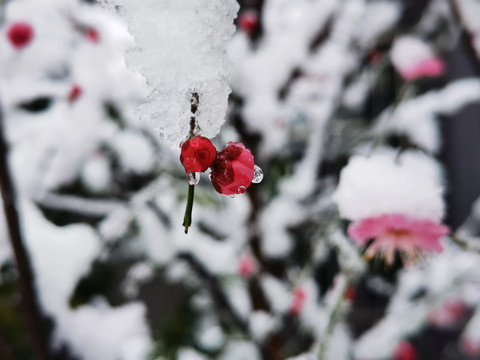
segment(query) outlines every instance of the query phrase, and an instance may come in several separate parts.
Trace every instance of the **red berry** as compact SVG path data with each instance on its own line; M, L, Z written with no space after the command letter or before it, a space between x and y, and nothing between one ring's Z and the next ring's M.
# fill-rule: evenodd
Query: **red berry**
M289 308L289 313L293 315L298 315L301 311L304 305L306 297L306 293L304 289L300 287L296 287L294 290L293 299L291 304Z
M215 147L209 139L205 137L200 136L191 138L184 142L181 147L181 151L180 160L187 173L202 172L208 169L214 161L217 153Z
M257 264L254 258L250 256L243 256L243 257L239 259L238 268L238 272L240 276L244 277L248 277L252 275L256 272L257 268Z
M85 34L86 38L92 42L96 43L98 42L100 37L98 31L94 28L93 28L90 27L85 30Z
M348 301L353 302L355 298L356 294L356 292L355 287L351 286L349 286L346 288L345 295L345 299Z
M248 34L254 32L258 25L258 16L256 11L252 10L248 10L248 11L243 12L239 17L238 23L240 30Z
M16 49L20 49L25 47L30 43L33 37L34 32L32 26L27 23L18 22L11 25L7 32L7 36L10 42Z
M216 191L222 194L231 195L244 193L246 189L250 186L254 177L254 158L250 151L244 147L243 143L238 143L230 142L227 147L217 154L217 156L212 166L211 181Z
M419 359L417 350L415 346L414 345L407 341L401 341L397 346L394 351L393 356L393 360L417 360Z
M81 95L82 93L82 89L81 87L77 85L73 85L73 86L69 94L68 99L69 102L73 102L78 99Z

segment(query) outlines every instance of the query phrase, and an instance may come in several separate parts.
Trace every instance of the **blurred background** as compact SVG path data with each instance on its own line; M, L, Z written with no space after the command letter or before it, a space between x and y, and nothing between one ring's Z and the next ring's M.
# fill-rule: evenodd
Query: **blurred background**
M480 123L480 2L476 0L215 0L99 1L63 0L0 0L0 181L4 206L0 219L0 359L111 360L203 360L357 359L361 360L480 359L480 202ZM212 129L222 128L211 140L219 151L230 141L244 143L263 172L263 181L251 184L245 193L230 197L215 192L206 171L195 186L193 222L187 236L182 226L189 182L179 159L179 143L188 137L189 119L210 117ZM393 229L415 244L413 252L397 244L367 255L380 241L376 234L362 242L351 235L352 224L372 217L398 213L449 227L449 235L441 238L441 251L422 244L409 227ZM377 155L389 163L358 170L348 182L345 170L359 157L373 165ZM198 109L190 106L192 94L199 94ZM211 68L208 52L220 60ZM417 165L408 166L411 157Z

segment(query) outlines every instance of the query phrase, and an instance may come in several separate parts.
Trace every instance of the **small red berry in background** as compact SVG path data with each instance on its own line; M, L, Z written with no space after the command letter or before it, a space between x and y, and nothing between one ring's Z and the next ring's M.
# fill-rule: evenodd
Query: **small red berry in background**
M82 89L81 87L77 85L73 85L71 89L68 97L68 101L71 103L78 99L81 95L82 93Z
M354 287L350 285L346 288L345 293L345 295L344 296L346 301L352 302L355 300L356 292L355 287Z
M306 293L304 289L300 287L296 287L294 290L292 303L291 304L289 308L289 313L296 316L299 315L304 305L306 298Z
M415 346L409 342L407 341L401 341L397 346L394 351L393 354L393 360L419 360L419 358L417 350Z
M243 12L239 15L238 24L240 30L248 34L250 34L255 31L258 25L258 15L256 11L252 10L248 10Z
M208 138L200 136L191 138L184 142L181 147L181 151L180 160L187 173L202 172L206 170L211 166L215 159L217 154L216 148Z
M255 260L252 256L244 256L239 259L238 266L238 274L243 277L248 277L254 274L257 270L257 264Z
M218 153L216 158L212 165L211 182L217 192L227 195L232 195L244 193L251 184L254 177L254 158L250 151L241 143L230 142L222 151Z
M34 32L32 26L27 23L19 22L11 25L7 32L7 36L9 40L13 47L17 49L21 49L25 47L30 43L33 38Z
M94 28L93 28L90 27L85 30L85 37L90 41L96 43L98 42L100 37L98 31Z

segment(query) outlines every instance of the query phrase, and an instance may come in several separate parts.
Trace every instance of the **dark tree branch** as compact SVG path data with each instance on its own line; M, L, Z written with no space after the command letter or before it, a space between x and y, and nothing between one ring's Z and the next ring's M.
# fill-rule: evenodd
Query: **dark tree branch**
M187 262L195 273L199 276L204 283L219 311L220 311L228 315L239 330L248 335L248 327L245 321L244 321L233 307L222 290L217 278L210 273L191 253L183 252L178 254L178 258Z
M21 302L28 327L31 340L38 360L49 360L50 333L45 325L35 289L35 283L34 276L28 252L23 241L19 216L16 207L16 199L14 187L8 164L8 148L5 135L4 126L3 114L0 108L0 188L3 201L3 206L6 219L10 243L13 250L19 275L19 281L21 296Z

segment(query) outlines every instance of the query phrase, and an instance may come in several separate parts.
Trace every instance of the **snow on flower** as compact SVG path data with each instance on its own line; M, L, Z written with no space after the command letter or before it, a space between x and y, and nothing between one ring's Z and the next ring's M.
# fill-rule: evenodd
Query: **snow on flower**
M417 151L407 151L399 153L392 150L382 149L369 156L361 155L356 155L351 158L348 164L341 172L339 185L333 196L333 200L337 205L341 217L352 221L389 214L401 214L413 218L430 220L439 223L444 214L445 206L442 197L443 189L440 167L433 159Z
M412 36L403 36L396 39L391 50L391 55L392 63L400 74L405 80L413 80L422 77L432 77L442 75L446 69L443 61L434 55L429 46L421 40Z
M348 229L348 235L361 246L366 245L368 240L375 239L366 251L364 257L370 259L376 255L384 255L387 263L392 264L397 250L408 259L415 259L419 250L438 252L442 250L440 239L448 233L448 228L439 223L443 214L442 188L439 182L439 171L432 159L413 151L396 156L394 152L378 153L369 157L355 156L342 171L338 188L333 197L338 206L341 216L353 220Z

